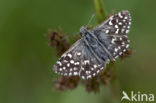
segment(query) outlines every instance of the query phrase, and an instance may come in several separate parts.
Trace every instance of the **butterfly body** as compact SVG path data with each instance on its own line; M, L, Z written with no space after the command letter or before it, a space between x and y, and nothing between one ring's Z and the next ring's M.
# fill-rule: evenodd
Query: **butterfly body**
M105 21L101 24L93 29L94 30L89 30L85 27L81 27L80 29L80 33L82 37L82 38L75 43L68 51L64 53L54 67L54 71L59 74L61 75L68 76L79 76L84 79L92 78L93 77L97 75L101 70L105 68L106 64L111 60L115 61L114 60L125 52L129 46L129 41L127 35L126 37L126 33L128 33L130 26L131 22L131 18L129 12L127 11L122 11L110 17Z
M104 45L99 41L99 37L98 39L96 35L94 34L96 33L91 32L91 31L86 29L85 31L86 31L85 35L82 37L83 41L87 44L89 45L86 45L90 48L93 53L94 54L95 54L98 59L101 59L99 61L105 62L105 61L109 59L107 58L112 59L114 59L110 57L112 57L110 53L109 52L108 50L107 52L105 45ZM101 35L103 36L104 39L105 37L105 35Z

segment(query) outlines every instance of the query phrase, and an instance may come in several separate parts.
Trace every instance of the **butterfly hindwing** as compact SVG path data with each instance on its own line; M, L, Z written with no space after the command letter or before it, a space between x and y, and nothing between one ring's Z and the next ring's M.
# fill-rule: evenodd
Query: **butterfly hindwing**
M79 71L81 67L80 57L82 53L80 50L83 48L83 45L81 45L81 40L78 40L68 51L63 54L54 66L54 71L59 74L61 75L68 76L79 75Z
M89 48L89 46L85 44L84 48L85 47L82 51L83 51L83 54L81 60L81 67L80 72L79 74L81 78L86 79L91 78L95 76L104 68L105 68L105 62L104 62L99 58L98 58L97 54L94 54L90 49L92 48Z

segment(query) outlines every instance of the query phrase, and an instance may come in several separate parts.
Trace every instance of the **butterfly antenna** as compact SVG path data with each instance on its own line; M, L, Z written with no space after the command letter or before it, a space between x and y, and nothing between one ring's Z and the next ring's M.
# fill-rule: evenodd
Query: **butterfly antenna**
M87 28L88 26L91 22L95 16L95 14L92 14L92 15L87 25L86 26Z

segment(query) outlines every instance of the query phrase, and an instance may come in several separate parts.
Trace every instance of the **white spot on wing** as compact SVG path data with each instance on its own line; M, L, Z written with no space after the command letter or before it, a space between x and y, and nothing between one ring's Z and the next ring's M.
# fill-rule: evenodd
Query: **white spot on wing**
M89 60L85 60L84 63L87 64L88 63L89 65Z
M104 68L102 67L99 69L102 70Z
M85 79L85 77L83 76L80 77L83 79Z
M118 28L115 33L118 34L119 30Z
M120 14L122 13L120 13L118 14L120 18L122 18L124 17Z
M98 65L94 65L94 68L98 67L96 66Z
M118 50L117 48L114 49L116 53Z
M126 47L127 49L129 46L129 44L127 44Z
M115 55L117 53L115 52L112 54Z
M91 76L90 74L88 77L87 75L87 79L92 77Z
M126 30L126 33L130 32L128 31L130 30Z
M56 63L60 65L58 66L62 66L62 63L59 61Z
M125 45L125 42L123 40L122 45Z
M106 30L105 33L109 33L109 30Z
M72 73L69 73L69 76L72 76Z
M79 62L76 62L75 65L79 65Z
M74 62L74 60L70 60L70 63L73 64Z
M84 70L84 68L82 68L80 69Z
M63 67L64 71L66 68L67 67Z
M97 73L93 73L93 76L97 75L95 74Z
M86 74L90 74L91 72L90 71L86 71Z
M91 68L92 72L94 69L95 68Z
M120 38L119 38L121 42L122 40L121 36Z
M60 71L62 71L62 68L60 68Z
M126 49L124 49L123 52L126 52Z
M121 52L118 54L121 55L123 53Z
M74 66L74 70L77 70L76 66L75 68Z
M70 54L67 54L71 59L72 55Z
M120 45L119 47L118 45L118 49L121 49Z
M76 72L74 72L74 75L78 75L78 73Z
M115 25L115 28L118 28L118 25Z
M117 40L113 38L111 42L111 43L115 44L115 42L113 41Z
M80 56L81 54L81 52L78 52L77 55Z
M124 19L128 19L128 17L126 15Z
M115 58L115 59L118 58L118 54Z
M109 24L109 25L113 25L112 21L110 19Z
M70 65L70 63L68 63L67 66L68 68Z
M122 29L122 34L125 30L126 29Z
M117 23L120 25L122 25L122 22Z

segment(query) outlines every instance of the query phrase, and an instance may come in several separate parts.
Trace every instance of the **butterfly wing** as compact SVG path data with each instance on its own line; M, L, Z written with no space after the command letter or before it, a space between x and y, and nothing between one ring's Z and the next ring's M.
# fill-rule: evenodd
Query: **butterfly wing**
M82 53L80 50L84 48L82 44L81 46L81 39L79 40L67 51L61 56L54 66L54 68L53 68L55 72L61 75L67 76L78 75L79 75L79 70L81 67L80 57Z
M129 46L129 42L130 42L127 36L126 35L129 31L129 30L131 23L131 17L129 12L127 11L122 11L117 14L111 16L105 21L101 24L93 29L94 34L96 35L99 40L108 50L112 55L115 59L116 58L120 55L124 53L122 52L125 52Z
M83 38L79 40L68 50L68 51L64 53L54 66L54 71L59 74L61 75L68 76L79 76L84 79L87 79L97 75L105 66L107 62L109 59L107 55L109 54L105 53L104 54L104 50L102 50L99 43L95 43L97 44L95 48L93 48L94 46L90 50L91 46L90 46L93 42L93 40L92 41L88 41L89 43L88 45ZM127 11L123 11L110 17L100 25L94 28L92 32L97 38L100 42L109 52L114 58L118 57L120 55L124 52L125 52L129 45L129 41L127 36L125 35L128 33L130 26L131 22L131 18L129 12ZM101 55L107 56L102 59L97 57L101 57ZM96 41L95 39L94 37L94 39Z
M77 41L68 51L64 53L54 66L54 71L59 74L61 75L68 76L79 76L84 79L86 79L96 76L100 71L101 70L105 67L105 64L101 61L99 61L95 55L91 52L89 48L84 41L84 40L81 39Z

